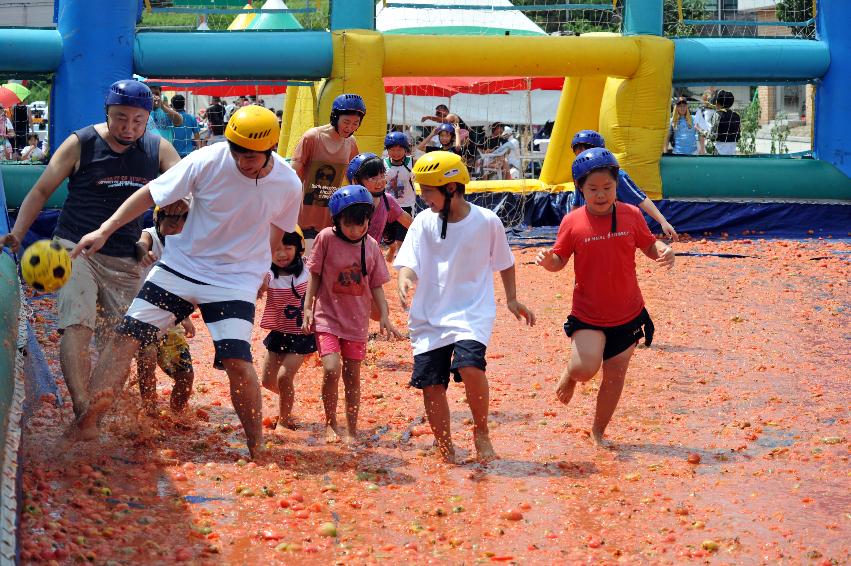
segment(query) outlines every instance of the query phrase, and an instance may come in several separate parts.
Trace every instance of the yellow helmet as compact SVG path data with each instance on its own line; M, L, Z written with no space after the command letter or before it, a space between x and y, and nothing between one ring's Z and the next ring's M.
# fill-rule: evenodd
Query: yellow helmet
M255 105L241 107L233 114L228 122L225 132L225 136L228 140L241 147L251 150L261 152L271 150L279 141L280 128L276 115L269 109Z
M466 185L470 180L469 172L464 162L460 156L452 152L442 151L433 151L425 154L418 159L412 171L416 181L420 184L435 186L443 186L449 183L454 182Z

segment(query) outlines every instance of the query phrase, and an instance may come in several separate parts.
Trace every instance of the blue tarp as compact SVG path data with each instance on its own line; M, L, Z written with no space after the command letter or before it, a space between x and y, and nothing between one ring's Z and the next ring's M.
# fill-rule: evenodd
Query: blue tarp
M687 233L698 238L705 235L717 237L725 233L731 236L740 236L746 231L758 236L777 238L802 238L819 237L846 238L851 237L851 203L837 202L790 202L746 201L735 202L670 200L664 199L654 203L679 233ZM518 233L518 229L557 226L565 212L568 193L535 192L531 193L475 193L468 196L470 201L495 211L507 226L515 229L511 233ZM645 215L651 230L655 233L660 233L662 228L657 223Z

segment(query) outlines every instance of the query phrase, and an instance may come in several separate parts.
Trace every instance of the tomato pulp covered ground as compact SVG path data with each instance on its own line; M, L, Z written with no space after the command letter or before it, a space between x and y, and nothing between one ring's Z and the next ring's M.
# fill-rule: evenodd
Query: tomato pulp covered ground
M535 249L516 250L519 299L537 312L539 325L528 330L506 311L497 277L498 317L488 354L492 439L501 459L484 466L471 461L453 467L437 462L419 391L406 387L413 361L408 343L372 340L362 372L361 443L354 449L322 442L321 367L309 357L296 379L295 430L265 428L270 457L261 466L248 461L243 434L230 402L226 375L211 368L212 346L201 319L193 319L200 333L190 342L197 376L189 414L178 418L167 411L171 380L158 371L160 416L142 414L133 375L98 441L60 450L58 440L73 416L68 402L58 409L49 395L39 401L25 433L23 518L20 530L22 562L139 564L438 563L514 562L527 564L588 563L848 563L851 558L851 467L849 463L849 280L851 247L847 242L740 240L676 243L677 265L669 273L638 257L639 281L657 330L652 348L636 350L620 405L606 434L612 446L597 449L589 435L599 377L579 387L569 407L558 404L553 391L570 349L561 327L571 306L572 272L549 273L533 265ZM471 420L461 386L449 384L454 439L461 458L472 456ZM60 375L52 299L37 299L36 327L54 373ZM386 288L394 320L405 326L393 283ZM264 391L264 417L277 414L277 397ZM253 345L258 369L265 352L259 327Z

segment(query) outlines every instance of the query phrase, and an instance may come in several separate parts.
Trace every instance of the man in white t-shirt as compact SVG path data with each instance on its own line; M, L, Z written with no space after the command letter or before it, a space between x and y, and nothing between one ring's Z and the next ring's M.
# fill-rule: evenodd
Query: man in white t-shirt
M116 331L116 337L107 345L91 378L88 409L76 420L69 435L84 439L96 436L99 417L110 407L135 351L157 339L163 332L191 314L197 305L214 341L216 366L226 370L230 381L233 404L246 433L249 452L254 459L262 453L261 397L257 377L252 361L250 343L257 291L271 262L271 242L280 242L284 232L295 231L302 185L292 168L272 150L278 141L279 129L275 113L258 106L247 106L235 112L225 130L226 141L193 152L165 174L138 190L97 230L82 237L71 255L95 253L111 233L155 204L161 207L191 195L193 199L183 232L170 237L159 263L152 269Z
M471 179L462 158L453 152L429 152L417 161L413 171L421 190L421 196L428 208L416 216L394 262L399 271L398 283L400 299L405 306L408 293L417 286L409 313L409 326L414 356L414 367L410 385L422 389L426 413L442 458L449 463L456 461L450 430L450 415L446 392L451 372L456 381L463 381L474 422L474 443L478 459L485 462L496 458L488 433L488 412L489 398L485 354L496 313L492 272L500 271L509 311L530 326L535 324L534 313L516 300L514 260L501 221L492 211L468 203L464 197L465 186Z

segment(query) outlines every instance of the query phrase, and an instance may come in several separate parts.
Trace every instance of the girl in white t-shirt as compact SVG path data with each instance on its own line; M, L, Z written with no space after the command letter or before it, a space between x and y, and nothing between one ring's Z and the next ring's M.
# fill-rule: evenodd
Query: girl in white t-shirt
M304 298L307 290L309 274L302 259L305 247L304 237L300 228L296 227L295 232L285 232L280 243L273 250L271 268L257 296L267 293L266 303L260 324L261 328L271 331L263 341L267 351L263 364L262 383L265 388L279 395L279 416L277 421L272 420L272 429L278 424L292 429L296 426L291 414L294 401L294 378L306 355L316 352L315 335L302 330L304 314Z

